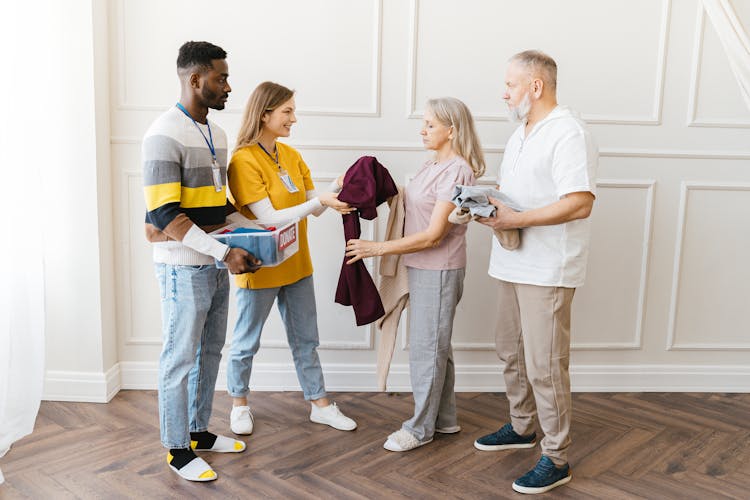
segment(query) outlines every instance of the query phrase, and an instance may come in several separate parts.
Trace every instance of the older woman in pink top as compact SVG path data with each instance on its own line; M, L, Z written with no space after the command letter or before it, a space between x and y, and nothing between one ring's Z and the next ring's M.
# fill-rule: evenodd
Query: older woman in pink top
M346 253L350 263L367 257L406 253L403 258L408 270L410 298L409 330L410 336L410 376L415 405L414 415L386 440L384 448L391 451L407 451L431 442L435 433L454 433L460 431L456 414L454 386L454 367L451 344L452 330L456 307L462 295L466 261L466 225L452 225L447 218L456 206L450 201L455 185L472 185L484 173L485 163L471 113L464 103L454 98L441 98L428 101L421 133L425 148L435 152L435 157L421 167L405 190L405 226L403 238L381 242L354 239L347 242Z

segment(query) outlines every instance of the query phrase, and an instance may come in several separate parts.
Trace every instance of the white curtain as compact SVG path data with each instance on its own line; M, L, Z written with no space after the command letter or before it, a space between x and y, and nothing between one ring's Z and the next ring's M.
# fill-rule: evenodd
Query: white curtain
M739 85L746 106L750 109L750 38L738 18L729 0L702 0L703 6L717 33L724 49L729 59L730 65Z
M45 310L43 238L39 226L32 221L38 220L38 207L29 207L35 203L30 197L28 186L39 183L39 169L21 158L29 153L26 146L16 147L24 142L8 140L8 127L0 127L0 161L5 188L0 199L0 229L3 235L3 243L0 247L0 353L0 468L3 463L3 458L15 441L32 432L39 407L43 388L45 353L44 329L45 323ZM9 108L13 117L16 106L12 103ZM18 125L32 118L15 120ZM0 485L5 481L0 469Z
M3 234L0 249L0 358L0 468L4 462L3 458L15 441L32 432L42 396L45 360L45 344L44 239L38 223L41 203L34 199L30 186L39 185L40 179L39 168L28 161L31 148L14 134L10 140L9 127L0 126L0 162L4 188L0 201L0 230ZM12 123L28 133L34 125L34 114L29 115L21 110L23 99L7 106ZM5 481L0 469L0 485Z
M0 297L0 366L0 457L4 456L15 441L32 432L39 407L42 393L44 368L44 297L41 247L24 246L24 254L21 260L9 261L3 259L5 269L2 274L2 289ZM0 470L0 485L5 480Z
M54 15L48 4L33 2L0 2L0 45L17 49L7 51L6 68L12 68L16 77L0 79L0 95L13 97L5 100L0 128L0 172L3 188L0 198L0 263L0 388L0 468L12 453L4 457L14 442L32 432L42 396L45 360L45 340L44 244L42 230L46 220L53 221L38 194L41 177L39 150L44 149L53 128L47 128L44 107L50 104L44 97L51 86L46 59L49 54L48 42L38 35L46 28L43 19ZM5 481L0 469L0 485Z

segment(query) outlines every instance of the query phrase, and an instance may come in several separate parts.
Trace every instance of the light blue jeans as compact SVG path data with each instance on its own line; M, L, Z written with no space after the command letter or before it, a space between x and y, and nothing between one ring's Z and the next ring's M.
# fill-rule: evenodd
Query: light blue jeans
M188 448L190 444L190 432L199 432L207 430L215 389L217 375L226 334L229 288L227 272L212 265L196 266L181 266L156 263L155 268L161 291L163 346L160 358L158 389L161 442L167 448Z
M402 424L402 428L412 434L421 442L432 438L436 427L451 427L457 425L456 405L454 388L455 372L451 342L455 312L463 292L465 269L441 270L426 270L407 267L410 294L409 303L409 349L410 377L415 407L413 417Z
M316 400L326 396L323 374L317 350L319 339L313 281L312 275L293 283L281 287L258 289L239 288L237 292L238 308L238 319L234 330L227 369L228 391L232 397L245 397L249 392L249 383L252 367L253 359L259 348L262 329L275 300L278 299L278 308L285 326L288 343L291 349L299 382L306 400Z

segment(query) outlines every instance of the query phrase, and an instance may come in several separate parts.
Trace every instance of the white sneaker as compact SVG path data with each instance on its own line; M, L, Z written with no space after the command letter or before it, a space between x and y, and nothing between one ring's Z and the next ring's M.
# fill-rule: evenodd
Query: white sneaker
M357 426L356 422L350 418L345 416L339 409L336 403L333 403L325 407L319 407L313 403L310 416L310 420L315 423L328 425L339 430L349 431L354 430Z
M254 419L249 406L236 406L232 408L230 416L230 427L233 433L241 435L249 435L252 433L254 425Z

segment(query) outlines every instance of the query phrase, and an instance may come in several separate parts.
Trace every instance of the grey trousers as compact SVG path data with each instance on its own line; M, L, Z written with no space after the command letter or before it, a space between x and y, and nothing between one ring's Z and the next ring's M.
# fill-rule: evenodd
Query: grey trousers
M496 347L498 356L506 364L503 372L510 409L510 417L513 430L522 436L534 433L537 416L544 436L541 442L542 454L548 456L557 466L567 462L567 451L570 444L569 432L571 421L571 393L569 371L571 304L576 289L570 288L540 286L510 283L498 279L499 289L498 303L499 313L498 326L496 332Z
M454 388L455 374L451 343L454 315L463 291L465 269L445 270L425 270L408 267L410 297L409 316L409 343L410 377L415 405L414 416L401 427L423 442L432 438L436 427L449 427L457 425L456 406Z

